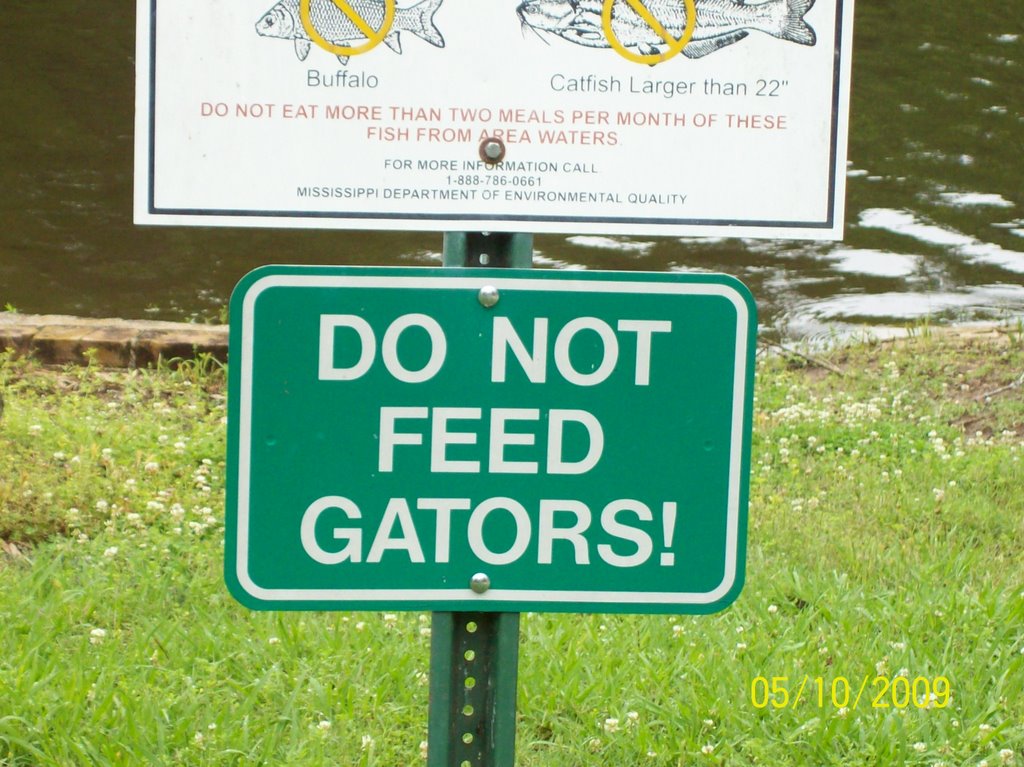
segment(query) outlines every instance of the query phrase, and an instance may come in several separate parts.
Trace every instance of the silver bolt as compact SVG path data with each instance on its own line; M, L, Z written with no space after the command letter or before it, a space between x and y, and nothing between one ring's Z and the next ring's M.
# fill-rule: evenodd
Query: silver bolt
M500 296L497 288L490 285L485 285L479 290L478 299L481 305L486 308L490 308L496 305Z
M489 577L484 573L476 573L471 577L470 584L472 591L478 594L482 594L489 590L491 583Z
M478 149L479 156L482 161L488 164L495 164L500 162L504 159L506 152L506 148L504 143L499 137L485 137L480 143Z
M496 161L501 157L503 149L502 145L497 140L489 140L484 143L483 151L487 158Z

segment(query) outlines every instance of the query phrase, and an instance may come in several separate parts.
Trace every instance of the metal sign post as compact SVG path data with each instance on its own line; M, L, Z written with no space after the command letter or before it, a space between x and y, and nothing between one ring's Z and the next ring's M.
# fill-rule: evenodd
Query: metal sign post
M432 617L428 735L428 767L444 767L468 765L472 767L511 767L514 762L519 633L520 613L434 612ZM442 261L446 267L493 267L528 268L532 266L533 235L514 233L445 233ZM482 573L473 582L474 589L486 589L489 584Z
M432 620L428 741L428 767L511 767L514 762L519 629L520 613L434 612Z

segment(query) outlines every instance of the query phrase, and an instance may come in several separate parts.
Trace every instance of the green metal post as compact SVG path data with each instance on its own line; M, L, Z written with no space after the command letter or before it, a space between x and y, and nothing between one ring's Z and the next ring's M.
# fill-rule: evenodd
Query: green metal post
M429 720L428 727L428 767L511 767L514 763L519 630L519 613L435 612L432 617Z
M427 767L512 767L514 763L519 632L519 613L435 612L432 617ZM443 262L446 267L491 267L528 268L532 266L533 238L530 234L457 232L444 235Z
M477 233L455 232L444 234L443 257L443 265L447 267L489 267L528 268L532 267L533 249L533 235L516 233Z

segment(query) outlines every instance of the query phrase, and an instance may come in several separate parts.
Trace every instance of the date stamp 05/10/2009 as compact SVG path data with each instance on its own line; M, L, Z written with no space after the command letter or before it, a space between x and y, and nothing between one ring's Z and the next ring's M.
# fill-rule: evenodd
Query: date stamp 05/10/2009
M860 679L851 680L844 676L826 677L805 675L801 677L778 676L774 677L757 676L751 681L750 698L752 705L758 709L772 708L778 710L789 708L793 709L802 704L815 705L819 708L833 708L842 715L863 705L875 709L943 709L952 701L952 688L947 676L930 677L919 676L912 678L902 675L891 677L867 674Z

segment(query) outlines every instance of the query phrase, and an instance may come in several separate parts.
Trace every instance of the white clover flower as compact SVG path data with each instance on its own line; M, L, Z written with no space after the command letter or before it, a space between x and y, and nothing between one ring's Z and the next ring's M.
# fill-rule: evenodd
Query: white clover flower
M118 553L119 549L115 546L111 546L104 550L103 555L104 557L111 558L115 557Z
M66 454L62 451L54 452L52 456L54 460L58 461L62 461L66 459Z
M619 720L616 718L606 718L604 721L603 728L605 732L610 733L614 733L618 731L619 725Z
M923 742L915 742L912 747L917 753L922 753L927 750L927 745Z
M432 629L429 627L421 627L419 630L419 634L424 637L430 637L432 634Z
M203 743L204 739L204 735L201 731L197 731L193 737L194 743L198 745Z
M636 723L639 719L639 713L636 711L629 711L625 714L629 724Z
M354 626L357 631L362 631L364 630L366 625L364 621L359 621Z
M1013 760L1015 755L1013 750L1007 748L1003 748L999 753L1000 758L1003 764L1009 764Z
M374 741L371 735L365 734L361 738L361 747L364 751L369 748L373 745Z
M428 741L425 740L420 742L419 746L421 759L428 759L429 746Z
M152 461L148 461L144 466L144 470L148 473L155 473L159 471L160 467L159 463Z
M741 652L747 649L747 644L741 642L736 644L736 651Z
M994 728L994 726L984 723L979 726L979 730L980 734L986 734L992 731Z
M107 632L101 628L95 628L90 631L90 643L97 645L101 643L107 636Z
M845 718L849 713L849 707L842 707L837 710L836 715L841 718Z
M715 726L715 722L714 720L709 718L710 719L704 719L702 723L703 723L703 725L710 728L714 728Z
M392 625L397 622L397 614L393 613L385 613L383 616L383 621L385 624Z
M274 645L280 643L280 639L276 636L272 636L268 638L268 644Z
M895 675L896 678L902 677L909 678L909 669L903 667L898 670Z
M770 604L767 609L767 610L769 614L773 614L777 613L779 608L776 604Z
M320 720L317 725L317 729L322 732L330 731L332 725L330 721L326 720Z
M673 636L677 638L680 637L684 634L685 630L683 626L678 624L675 624L672 626Z
M701 750L702 754L707 755L711 755L714 751L715 746L711 744L707 744L702 746Z

